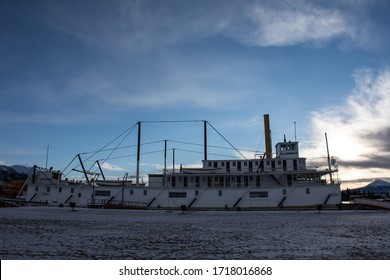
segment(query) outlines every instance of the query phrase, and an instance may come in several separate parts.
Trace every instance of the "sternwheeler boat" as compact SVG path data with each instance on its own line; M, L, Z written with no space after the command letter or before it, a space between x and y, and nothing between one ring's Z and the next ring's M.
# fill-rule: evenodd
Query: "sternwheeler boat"
M204 157L200 168L188 168L184 167L168 170L165 163L162 172L149 174L145 184L140 178L139 172L141 156L140 150L141 142L141 122L137 122L138 130L138 142L137 169L135 178L128 179L127 174L120 180L106 180L99 162L97 162L100 173L91 173L85 169L80 155L76 156L80 162L81 170L75 170L84 173L84 180L76 180L65 178L63 172L34 166L32 174L28 178L28 188L26 200L33 203L39 202L54 206L144 209L221 210L249 210L303 208L309 208L338 207L341 203L340 183L337 174L337 167L334 161L330 159L328 151L328 161L325 168L309 168L306 164L306 158L299 155L299 141L288 141L284 140L275 144L275 154L272 150L269 115L264 115L265 145L265 153L256 155L250 159L243 158L235 159L220 159L216 160L207 158L207 122L204 120Z

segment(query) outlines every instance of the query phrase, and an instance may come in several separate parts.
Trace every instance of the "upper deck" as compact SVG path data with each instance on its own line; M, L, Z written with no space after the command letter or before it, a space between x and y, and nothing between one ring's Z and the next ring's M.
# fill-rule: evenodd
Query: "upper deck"
M276 157L267 158L266 155L259 155L253 159L225 160L203 160L203 167L196 170L198 173L202 170L207 173L212 171L216 173L241 173L264 172L299 171L306 170L306 158L299 157L299 151L298 142L293 142L280 142L276 144ZM195 169L191 170L195 172Z

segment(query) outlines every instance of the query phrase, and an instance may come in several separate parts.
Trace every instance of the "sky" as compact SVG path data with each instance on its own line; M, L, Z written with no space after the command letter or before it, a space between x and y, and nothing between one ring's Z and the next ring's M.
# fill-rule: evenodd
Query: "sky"
M208 158L236 157L238 153L227 148L234 145L247 158L264 151L263 114L270 114L273 145L284 139L300 141L300 154L312 165L325 165L327 153L325 139L327 133L330 154L337 160L342 188L362 186L377 178L390 180L390 56L390 2L385 0L283 1L257 0L195 1L177 0L155 1L95 0L87 1L39 0L34 1L4 0L0 2L0 165L46 166L46 158L49 166L63 171L79 152L88 167L94 163L93 156L102 160L104 172L113 176L127 172L131 175L135 172L137 133L137 122L142 121L142 173L155 172L164 165L164 140L168 140L168 165L173 166L173 150L175 150L175 165L198 166L202 161L203 120L208 120ZM101 158L90 151L105 150ZM183 121L178 123L153 121ZM103 161L109 156L116 159Z

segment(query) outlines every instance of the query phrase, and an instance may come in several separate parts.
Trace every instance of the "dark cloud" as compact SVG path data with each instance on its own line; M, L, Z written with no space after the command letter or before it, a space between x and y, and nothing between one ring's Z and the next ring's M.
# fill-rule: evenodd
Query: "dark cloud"
M373 143L378 149L378 153L379 155L384 154L390 154L390 125L389 127L385 127L378 131L373 131L365 133L362 133L362 138L363 138L369 143Z
M344 160L342 159L338 160L338 164L341 166L348 168L375 168L386 169L390 169L390 160L389 156L373 155L368 155L370 156L361 157L361 160Z

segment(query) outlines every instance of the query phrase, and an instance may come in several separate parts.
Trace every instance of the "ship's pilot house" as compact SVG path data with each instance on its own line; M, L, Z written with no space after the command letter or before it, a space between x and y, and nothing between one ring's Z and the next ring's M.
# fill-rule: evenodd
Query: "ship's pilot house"
M299 155L298 142L294 142L288 141L290 142L283 142L277 143L276 148L276 157L279 158L299 158Z

